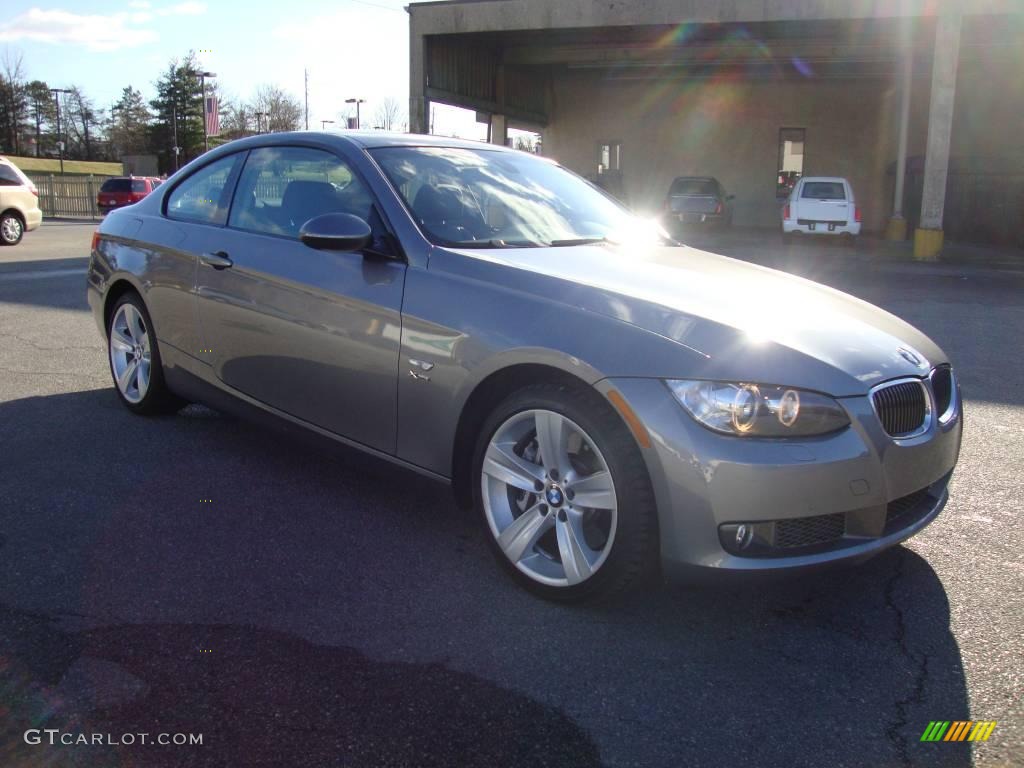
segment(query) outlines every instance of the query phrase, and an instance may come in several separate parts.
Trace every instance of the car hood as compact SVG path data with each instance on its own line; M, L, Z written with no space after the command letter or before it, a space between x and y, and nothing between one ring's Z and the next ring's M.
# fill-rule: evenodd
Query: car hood
M531 289L592 312L610 316L673 340L693 353L680 375L808 387L837 396L862 395L877 383L902 376L924 376L934 365L948 361L943 351L924 334L896 316L859 299L804 278L689 247L588 245L573 247L458 250L462 254L552 279L534 282ZM675 375L667 363L664 375Z

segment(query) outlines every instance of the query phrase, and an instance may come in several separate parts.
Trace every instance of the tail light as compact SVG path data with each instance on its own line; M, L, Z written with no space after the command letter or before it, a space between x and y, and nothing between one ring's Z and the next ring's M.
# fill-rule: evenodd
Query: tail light
M791 217L791 211L790 204L787 202L784 207L783 212L783 218L788 221Z
M720 201L718 201L715 210L715 214L721 214L723 211L723 203Z
M39 196L38 190L34 184L29 184L28 187L30 192L37 197Z
M854 206L854 214L855 222L861 222L862 218L861 210L858 206Z

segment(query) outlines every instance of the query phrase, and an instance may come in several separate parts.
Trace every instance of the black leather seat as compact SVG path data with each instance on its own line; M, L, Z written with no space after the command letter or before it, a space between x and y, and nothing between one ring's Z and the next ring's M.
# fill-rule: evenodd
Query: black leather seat
M302 225L311 218L327 213L345 212L337 191L333 185L327 182L300 180L294 180L289 182L285 188L280 209L281 226L290 234L297 234Z

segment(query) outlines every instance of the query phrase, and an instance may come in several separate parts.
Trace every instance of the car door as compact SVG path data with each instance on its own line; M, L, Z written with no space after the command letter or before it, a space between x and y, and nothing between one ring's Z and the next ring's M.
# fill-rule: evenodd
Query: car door
M293 416L381 451L394 452L401 309L406 263L385 251L390 247L371 192L346 160L323 149L295 146L276 146L251 149L239 176L226 227L207 235L199 261L196 284L197 306L205 353L217 377L227 386ZM312 249L298 240L299 229L310 217L331 212L351 213L369 221L375 232L374 247L364 252L335 252Z

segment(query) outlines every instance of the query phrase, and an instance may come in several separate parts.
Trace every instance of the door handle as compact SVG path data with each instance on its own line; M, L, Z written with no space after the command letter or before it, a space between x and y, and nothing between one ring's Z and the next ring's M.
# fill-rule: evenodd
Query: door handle
M232 267L233 263L226 252L219 251L211 253L203 253L199 256L201 262L218 270L221 270Z

